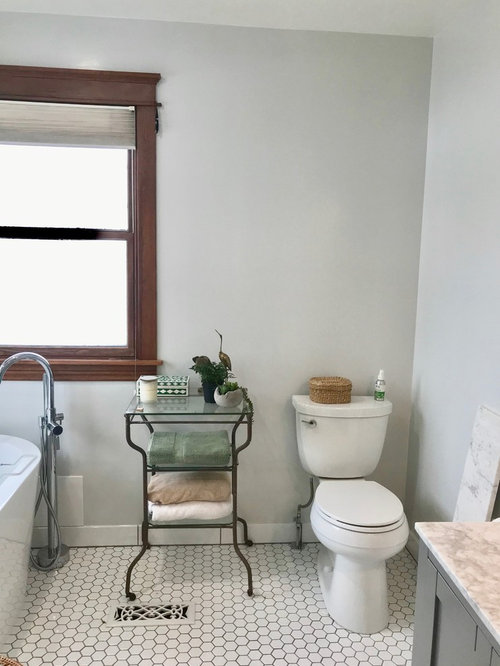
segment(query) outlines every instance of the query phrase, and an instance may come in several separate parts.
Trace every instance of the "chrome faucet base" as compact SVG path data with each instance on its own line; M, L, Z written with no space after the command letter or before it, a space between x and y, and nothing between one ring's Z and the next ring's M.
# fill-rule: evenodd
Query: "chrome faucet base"
M35 559L40 567L46 570L51 570L60 568L68 562L70 558L70 554L68 546L64 544L60 544L60 553L55 560L53 552L48 546L39 549L36 554Z

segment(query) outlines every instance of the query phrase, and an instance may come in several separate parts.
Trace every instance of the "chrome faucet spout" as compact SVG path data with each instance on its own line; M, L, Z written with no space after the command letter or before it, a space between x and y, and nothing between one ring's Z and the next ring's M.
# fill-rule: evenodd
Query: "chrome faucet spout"
M32 360L38 362L42 367L44 371L44 379L43 383L44 389L44 399L45 417L48 429L55 435L58 436L63 432L62 426L57 423L54 396L54 382L53 373L49 363L44 357L39 354L32 352L27 351L14 354L3 361L0 367L0 383L6 372L11 366L20 361L27 360Z

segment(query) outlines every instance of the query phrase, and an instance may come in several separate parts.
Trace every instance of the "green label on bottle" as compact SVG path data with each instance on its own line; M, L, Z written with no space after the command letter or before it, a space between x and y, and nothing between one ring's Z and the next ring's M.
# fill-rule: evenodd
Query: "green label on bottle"
M379 401L383 401L385 398L385 391L377 391L377 389L374 393L374 396L375 400Z

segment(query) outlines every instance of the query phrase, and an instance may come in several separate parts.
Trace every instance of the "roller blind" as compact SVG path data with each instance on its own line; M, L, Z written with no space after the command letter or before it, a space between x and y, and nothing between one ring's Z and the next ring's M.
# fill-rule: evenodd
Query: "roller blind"
M0 100L0 143L11 143L77 146L135 148L135 107L82 105L76 104L60 104L29 102L6 101Z

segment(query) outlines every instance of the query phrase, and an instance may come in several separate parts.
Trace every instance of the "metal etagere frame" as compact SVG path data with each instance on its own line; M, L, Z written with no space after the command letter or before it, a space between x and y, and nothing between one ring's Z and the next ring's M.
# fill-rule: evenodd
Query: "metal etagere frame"
M129 446L141 455L142 465L142 489L143 517L141 527L141 548L138 554L129 565L126 576L125 593L128 599L135 600L137 595L130 590L132 570L150 547L149 530L153 529L206 528L232 528L232 543L235 551L246 568L248 581L247 595L253 596L252 570L238 543L238 522L243 526L243 540L245 545L250 546L254 543L249 539L247 522L238 515L237 495L238 489L237 471L240 453L249 446L252 436L253 413L247 402L236 408L223 408L205 402L202 396L158 398L155 403L142 403L135 397L125 412L126 432L126 440ZM219 522L210 521L197 523L175 521L168 523L152 523L149 518L147 491L149 476L158 472L191 471L195 470L212 471L231 471L232 514L231 520ZM173 427L180 425L192 425L203 426L203 424L231 426L230 438L231 456L228 465L149 465L147 458L147 450L132 440L131 430L132 426L146 427L151 435L155 432L155 426L159 425ZM238 431L241 426L246 426L246 440L238 445L236 440Z

